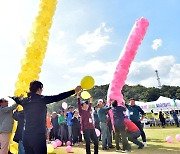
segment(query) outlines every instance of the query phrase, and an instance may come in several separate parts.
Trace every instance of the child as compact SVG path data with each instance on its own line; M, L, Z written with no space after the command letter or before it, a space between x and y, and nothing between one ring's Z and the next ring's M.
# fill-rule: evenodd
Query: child
M92 140L94 144L94 154L98 154L98 140L97 136L95 132L95 128L94 127L93 122L90 111L91 110L92 100L92 96L90 99L89 104L88 106L88 101L82 102L81 104L79 94L77 94L77 100L79 113L81 117L81 124L84 137L86 145L86 154L91 154L90 147L90 140Z
M78 144L80 137L80 127L79 116L79 112L76 110L74 110L72 120L71 120L73 124L72 126L73 140L73 144L77 146L80 144Z

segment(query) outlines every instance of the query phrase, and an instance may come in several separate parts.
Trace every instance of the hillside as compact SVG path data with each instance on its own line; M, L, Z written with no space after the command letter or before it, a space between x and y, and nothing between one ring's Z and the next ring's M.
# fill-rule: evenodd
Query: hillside
M124 85L123 89L123 93L125 101L128 101L131 97L135 98L135 100L147 102L152 101L158 100L159 96L164 96L166 97L180 99L180 87L169 86L163 85L161 89L153 87L149 88L139 85L134 86ZM108 87L110 85L102 85L100 86L95 86L90 90L88 91L91 95L93 98L93 105L95 105L96 104L98 99L103 98L101 99L106 99ZM76 102L76 97L74 96L72 96L62 101L48 105L48 111L51 112L55 111L58 112L61 108L61 104L64 102L68 103L68 105L72 105L75 107L77 107Z

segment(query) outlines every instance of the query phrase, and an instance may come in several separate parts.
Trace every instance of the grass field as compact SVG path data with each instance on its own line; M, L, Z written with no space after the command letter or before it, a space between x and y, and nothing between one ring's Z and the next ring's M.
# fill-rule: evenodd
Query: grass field
M175 134L180 134L180 128L170 127L166 128L154 127L155 128L145 129L143 130L145 131L147 138L147 142L148 146L142 149L137 149L137 146L130 142L130 143L132 146L132 151L129 153L136 154L180 154L180 142L176 141L175 136L177 135ZM72 147L72 152L70 153L79 154L85 154L85 145L78 147ZM101 151L101 141L99 144L99 154L113 154L122 153L120 152L115 152L115 149L103 151L102 149ZM56 149L55 148L55 153L58 154L67 154L65 147L60 147ZM164 140L167 136L171 136L173 138L173 142L172 143L168 143ZM91 147L92 154L93 154L93 144ZM139 138L140 140L142 139L140 138Z

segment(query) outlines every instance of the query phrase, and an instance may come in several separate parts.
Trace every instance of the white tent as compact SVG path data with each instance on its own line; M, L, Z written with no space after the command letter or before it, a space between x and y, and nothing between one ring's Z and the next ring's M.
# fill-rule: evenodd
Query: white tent
M161 96L155 101L151 102L142 102L136 101L136 104L140 106L146 113L151 112L152 109L154 113L155 112L158 112L162 110L163 111L171 111L172 109L175 110L180 110L180 100L177 100L176 98L176 100Z

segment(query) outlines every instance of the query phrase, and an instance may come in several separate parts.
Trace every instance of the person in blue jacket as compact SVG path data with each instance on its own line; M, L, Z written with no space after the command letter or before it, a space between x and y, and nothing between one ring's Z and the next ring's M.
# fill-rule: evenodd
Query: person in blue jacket
M55 102L62 100L80 91L82 87L78 86L74 90L68 91L57 95L49 96L45 96L41 95L43 90L43 84L39 81L35 80L30 83L29 94L28 92L28 97L21 99L17 97L12 97L16 102L17 103L23 106L24 111L25 123L25 129L23 133L23 143L25 151L26 154L47 154L46 137L46 117L47 109L46 105Z
M67 119L68 133L68 138L71 143L72 143L73 137L72 129L73 121L72 123L73 111L73 106L69 105L68 108L67 116L66 121Z
M177 127L179 127L179 120L177 114L177 112L173 110L172 109L171 113Z

